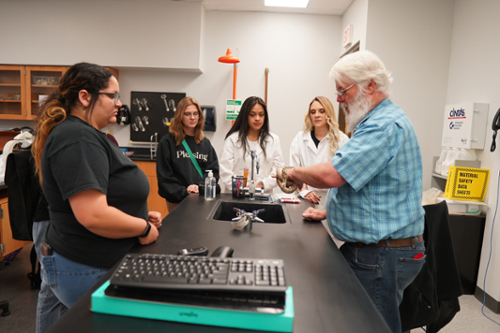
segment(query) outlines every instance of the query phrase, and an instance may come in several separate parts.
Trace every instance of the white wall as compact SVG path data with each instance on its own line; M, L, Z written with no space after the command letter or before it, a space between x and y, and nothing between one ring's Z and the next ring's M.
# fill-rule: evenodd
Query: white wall
M316 95L323 95L335 100L334 84L328 75L331 67L338 58L338 47L341 35L340 17L328 15L312 15L247 12L207 11L205 15L205 24L203 33L204 45L202 62L204 70L202 74L152 70L120 70L120 86L124 103L130 103L130 91L177 92L185 92L194 97L203 105L215 105L217 110L217 132L205 133L220 154L225 136L232 123L223 119L226 100L232 98L233 67L216 61L220 56L225 55L227 48L231 48L233 54L239 57L237 85L237 98L243 100L253 94L264 98L265 88L265 67L269 68L268 91L268 103L271 131L280 136L285 162L289 159L289 145L295 135L302 127L309 103ZM128 126L121 128L114 124L113 131L121 145L127 145L129 138Z
M500 104L500 80L500 68L497 55L500 54L500 22L497 17L500 12L500 2L493 0L482 0L478 1L456 0L449 76L446 102L449 104L470 101L490 103L489 118L486 130L486 140L485 149L477 154L483 168L487 168L491 170L486 202L488 207L478 280L477 284L482 290L486 268L491 250L492 254L486 281L486 292L496 300L500 302L500 248L497 243L500 238L499 216L493 221L494 214L497 203L498 175L500 167L500 138L497 138L497 149L493 153L489 151L492 134L491 126L492 120ZM492 234L493 222L496 224Z
M454 0L426 0L412 1L370 0L368 6L368 12L366 49L378 54L393 76L391 100L404 110L414 126L421 149L423 165L423 186L424 190L431 187L432 157L440 154L444 107L446 103L446 97L453 22Z
M164 11L156 1L113 1L105 0L102 8L100 2L91 2L90 9L85 9L84 13L88 14L99 9L114 12L109 6L116 5L119 13L115 15L127 18L127 35L106 39L112 45L126 45L129 49L161 38L180 59L198 51L186 46L186 42L199 45L200 63L204 73L160 68L138 68L122 64L130 64L126 55L116 55L111 59L90 41L97 31L105 37L108 32L109 22L105 22L101 14L97 15L98 20L91 20L85 14L85 25L92 25L92 34L82 33L85 47L80 49L88 51L88 59L72 51L61 58L52 58L45 55L65 51L65 37L57 44L46 43L38 45L37 54L25 55L24 46L17 46L14 51L0 52L0 63L43 64L70 64L84 60L92 61L118 68L122 102L130 105L130 91L173 92L184 92L206 105L215 105L217 109L217 132L206 132L217 152L221 152L224 138L232 123L223 119L226 100L232 98L233 69L231 65L221 64L217 60L229 48L242 60L238 66L237 98L243 100L253 94L264 98L265 68L269 68L268 103L271 130L280 136L284 158L288 161L290 143L297 132L301 129L308 105L315 96L322 95L335 100L334 84L328 75L331 67L338 58L338 46L341 42L341 17L330 15L313 15L258 12L202 11L200 19L199 8L188 2L180 2L175 5L184 8L179 16L170 13L168 25L175 26L178 36L172 41L164 31L164 23L138 21L133 19L137 13ZM0 41L0 45L7 45L15 40L33 39L27 33L33 29L9 29L19 18L13 19L2 10L7 8L12 13L26 10L37 25L42 23L32 12L51 11L56 4L61 6L53 9L62 17L73 17L78 4L70 1L68 6L56 1L35 2L31 1L13 1L5 8L5 2L0 2ZM111 125L112 131L120 145L129 145L129 126ZM50 23L50 34L65 30L67 21L42 20ZM26 126L26 121L2 121L0 128ZM192 33L184 31L191 26L197 26L203 23L197 37L191 40ZM170 61L168 66L156 66L175 68ZM151 49L149 53L164 52ZM134 43L142 38L143 42ZM10 20L10 26L4 19ZM151 67L146 63L143 67Z
M201 2L186 2L137 0L88 0L84 1L68 0L48 0L42 1L25 0L21 1L0 1L0 64L17 64L70 65L81 61L94 62L106 66L173 68L200 71L200 42L203 6Z
M349 24L353 25L353 34L352 45L359 41L360 43L360 50L365 50L366 46L367 25L368 7L369 0L354 0L346 12L342 16L342 32ZM340 54L343 54L350 47L344 48L341 42L340 47Z

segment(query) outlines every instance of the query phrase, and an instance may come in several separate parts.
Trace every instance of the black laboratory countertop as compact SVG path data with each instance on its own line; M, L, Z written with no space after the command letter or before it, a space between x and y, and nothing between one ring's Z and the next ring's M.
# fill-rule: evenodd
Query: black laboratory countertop
M164 219L158 240L150 245L137 248L132 252L176 254L179 249L206 246L211 252L221 245L227 245L234 249L233 257L280 259L284 260L287 284L293 287L295 316L293 332L308 333L335 332L364 333L391 332L325 229L322 223L303 221L301 214L309 205L304 202L297 204L282 204L285 208L286 223L281 224L267 223L254 223L252 230L237 231L232 228L231 222L212 219L220 200L248 202L248 199L234 199L228 194L219 195L215 201L206 201L200 196L191 194ZM92 313L90 298L92 293L109 278L112 270L88 292L57 322L49 329L48 333L61 332L107 332L176 332L233 333L250 331L231 328L214 327Z

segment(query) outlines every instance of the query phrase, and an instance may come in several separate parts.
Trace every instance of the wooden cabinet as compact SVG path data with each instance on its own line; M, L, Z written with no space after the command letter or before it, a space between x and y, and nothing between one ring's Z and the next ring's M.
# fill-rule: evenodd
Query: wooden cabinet
M149 210L153 211L157 211L161 213L163 218L168 215L168 211L165 199L161 197L158 193L158 186L156 170L156 162L152 161L134 161L139 167L146 175L148 179L150 186L150 193L148 199L148 206Z
M25 79L25 66L0 66L0 117L3 119L27 119L24 115L25 105L26 88Z
M38 114L38 108L43 99L57 89L61 78L70 67L64 66L32 66L10 65L0 65L0 119L10 119L31 120L36 118ZM106 67L115 76L118 80L118 70L112 68Z
M45 66L26 66L4 65L0 67L0 119L10 119L31 120L36 118L39 104L42 100L56 89L62 76L67 71L68 67Z
M26 97L26 114L28 119L35 119L38 115L38 108L41 102L53 92L57 90L60 80L69 67L36 66L26 66L26 86L27 90Z
M0 262L4 261L4 256L17 250L21 248L26 245L31 243L31 241L24 241L14 240L12 237L12 233L10 225L9 213L8 206L8 199L5 193L0 199ZM6 192L5 190L1 193Z

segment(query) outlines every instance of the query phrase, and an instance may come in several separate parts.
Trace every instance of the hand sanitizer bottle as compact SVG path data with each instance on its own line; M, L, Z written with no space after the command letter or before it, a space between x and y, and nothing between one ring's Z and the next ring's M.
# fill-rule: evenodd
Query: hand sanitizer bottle
M216 193L216 180L213 176L213 174L212 170L205 170L208 172L208 176L205 180L205 200L210 201L215 199Z

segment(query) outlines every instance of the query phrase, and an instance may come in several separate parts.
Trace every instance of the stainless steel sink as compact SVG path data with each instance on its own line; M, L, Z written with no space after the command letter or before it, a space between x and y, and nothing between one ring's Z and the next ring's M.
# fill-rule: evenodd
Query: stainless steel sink
M266 223L286 223L288 214L284 211L284 207L280 204L260 203L256 203L232 201L225 201L219 200L215 209L215 213L210 212L210 215L214 214L211 219L223 221L232 221L232 219L236 217L236 211L233 210L234 207L250 212L257 210L264 209L264 211L258 214L258 217Z

